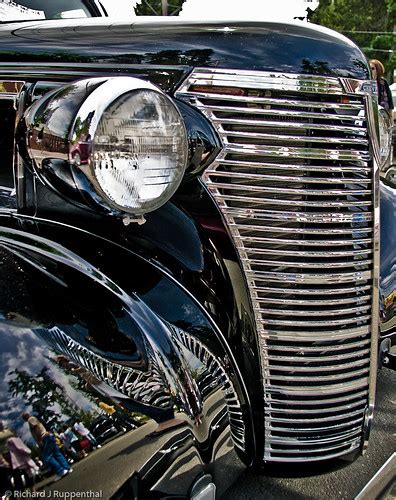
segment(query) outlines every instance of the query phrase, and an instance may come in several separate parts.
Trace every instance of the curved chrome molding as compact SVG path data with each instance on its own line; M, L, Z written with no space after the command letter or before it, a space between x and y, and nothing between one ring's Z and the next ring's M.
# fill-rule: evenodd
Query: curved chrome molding
M379 180L380 176L379 161L379 141L378 137L375 133L378 129L378 120L377 116L378 110L376 100L369 96L365 97L368 119L368 130L378 139L371 144L374 151L373 168L373 185L372 189L373 209L373 277L372 300L371 340L370 376L369 387L369 405L364 427L364 439L362 451L366 451L368 440L375 403L377 374L378 366L378 348L380 332L380 320L379 313L380 295L379 291L380 275L380 219Z
M162 380L160 387L165 389L160 393L177 394L190 418L194 419L202 407L202 401L196 385L188 369L184 358L173 341L168 326L158 317L141 301L137 297L129 295L102 272L80 257L61 245L37 236L33 240L24 232L2 227L0 231L0 243L23 259L22 251L26 251L46 257L62 265L66 265L92 280L118 298L124 305L125 311L142 333L148 357L151 361L151 376L159 375ZM57 342L54 335L53 340L63 349L71 349L67 353L89 370L94 370L95 375L129 397L128 393L129 389L136 394L140 394L139 390L145 379L138 376L137 386L125 384L127 380L131 384L130 377L138 375L136 371L128 372L125 366L118 363L112 363L93 353L89 356L82 346L72 343L71 335L62 336L61 330L53 332L58 336L61 342ZM116 378L107 379L108 375L106 368L110 369L109 373L116 372ZM155 336L161 336L164 346L159 347ZM173 355L167 360L170 351Z
M196 68L193 73L189 76L177 91L178 97L182 96L185 93L189 93L189 88L193 86L201 86L238 87L236 88L247 87L253 89L263 89L261 88L313 93L324 93L328 94L339 93L343 90L338 78L306 75L300 74L268 72L264 71L256 71L204 68Z
M173 402L169 391L154 356L150 355L150 350L146 349L149 359L149 370L145 371L136 370L119 362L113 362L85 347L57 326L47 329L42 328L34 330L37 335L43 339L45 343L53 348L57 353L65 356L87 370L98 379L125 396L142 404L162 408L172 408Z
M219 359L201 342L195 337L183 330L174 326L170 326L181 343L201 361L206 368L206 372L211 377L208 381L205 373L201 374L200 378L206 386L212 385L222 387L227 407L231 431L231 436L235 446L245 452L246 450L246 430L243 418L241 406L237 393L230 378L227 374ZM197 385L201 388L199 380Z
M245 380L242 376L240 369L236 362L233 352L230 350L229 345L224 336L223 333L211 316L207 316L207 320L216 333L226 354L230 361L230 363L242 390L242 396L247 407L250 408L251 406ZM182 290L200 310L202 306L195 296L191 292L175 279L175 277L165 269L159 266L154 262L150 262L151 265L164 275L168 279ZM26 216L21 216L16 213L16 217L22 220L32 221L37 223L41 222L45 223L47 219L42 219L38 217ZM75 229L74 227L62 222L54 221L51 223L61 228ZM117 244L102 237L95 235L95 237L118 246ZM84 233L92 235L89 231L81 229L78 230ZM238 407L241 407L240 398L236 394L236 398L238 401ZM252 440L254 445L254 434ZM60 249L64 248L59 245Z

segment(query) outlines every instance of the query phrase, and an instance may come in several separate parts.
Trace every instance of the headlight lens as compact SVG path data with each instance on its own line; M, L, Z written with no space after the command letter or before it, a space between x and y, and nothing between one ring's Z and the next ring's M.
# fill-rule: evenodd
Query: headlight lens
M382 167L386 162L390 156L392 135L391 128L391 120L387 112L381 107L378 114L379 124L379 150L381 165Z
M92 143L92 171L102 192L112 206L133 213L145 213L156 209L171 197L179 185L184 173L187 157L187 143L184 123L179 113L171 101L164 95L152 90L142 89L123 94L109 105L99 121Z
M143 215L158 208L169 200L179 186L185 171L188 155L187 135L183 118L172 100L151 83L131 77L113 77L81 80L54 90L32 105L19 125L21 130L25 132L27 161L31 163L36 173L43 181L57 192L73 202L120 216L131 214L137 217L131 219L144 220ZM21 143L21 152L25 146Z

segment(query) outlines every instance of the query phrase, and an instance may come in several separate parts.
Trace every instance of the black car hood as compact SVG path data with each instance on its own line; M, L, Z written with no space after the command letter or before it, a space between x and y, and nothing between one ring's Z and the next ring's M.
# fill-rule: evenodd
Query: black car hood
M252 22L190 22L175 18L154 20L150 18L131 19L130 23L112 22L105 18L31 22L2 25L0 29L0 49L2 62L18 64L27 62L46 63L50 62L82 64L86 63L119 65L175 66L189 68L196 66L328 75L361 78L368 78L367 62L361 51L348 39L330 30L309 24L298 23L290 24L271 22L264 23Z

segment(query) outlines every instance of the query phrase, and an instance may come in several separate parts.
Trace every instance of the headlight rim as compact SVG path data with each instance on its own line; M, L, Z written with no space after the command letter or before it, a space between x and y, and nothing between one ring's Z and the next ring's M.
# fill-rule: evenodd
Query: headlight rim
M380 169L382 170L387 167L390 157L392 150L392 119L388 112L380 105L378 105L378 157ZM387 150L385 155L381 152L385 143ZM383 135L383 130L387 131L385 137Z
M87 180L96 194L90 193L89 200L90 205L95 204L115 215L130 215L139 217L156 210L169 201L182 182L188 163L188 134L184 120L174 101L160 89L150 82L132 77L111 77L106 79L100 78L103 82L83 101L76 114L69 130L68 139L69 144L68 153L68 160L76 185L85 193ZM167 192L167 194L163 199L159 198L150 208L133 209L120 205L110 198L102 188L95 174L92 162L92 140L88 155L88 161L82 165L73 160L73 149L75 145L83 143L81 139L84 134L76 132L76 124L83 123L94 110L96 117L90 124L87 136L94 137L103 116L107 109L125 94L142 91L142 90L152 92L164 98L172 107L179 119L179 123L182 127L183 141L183 162L182 173ZM87 83L91 82L97 79L88 79ZM81 177L81 173L85 178L84 182Z

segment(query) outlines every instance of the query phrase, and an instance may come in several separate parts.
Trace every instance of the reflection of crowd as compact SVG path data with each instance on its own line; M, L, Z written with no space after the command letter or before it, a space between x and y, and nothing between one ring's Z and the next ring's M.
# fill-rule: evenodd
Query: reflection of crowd
M54 435L46 429L42 422L35 417L26 412L22 414L23 419L28 423L32 436L39 447L42 459L45 465L49 466L59 479L72 471L69 463L61 452Z
M35 475L37 474L39 467L31 457L32 451L11 429L7 428L0 421L0 497L2 497L6 491L10 491L21 490L26 487L32 487L35 482Z
M39 473L51 472L55 475L54 480L60 479L73 471L70 464L87 456L88 452L101 446L88 428L79 419L64 426L58 431L49 431L37 417L25 412L21 416L28 425L33 439L38 448L42 462L38 460L35 462L32 457L32 451L17 434L0 422L0 500L4 495L6 491L20 491L28 487L34 489L36 478Z

